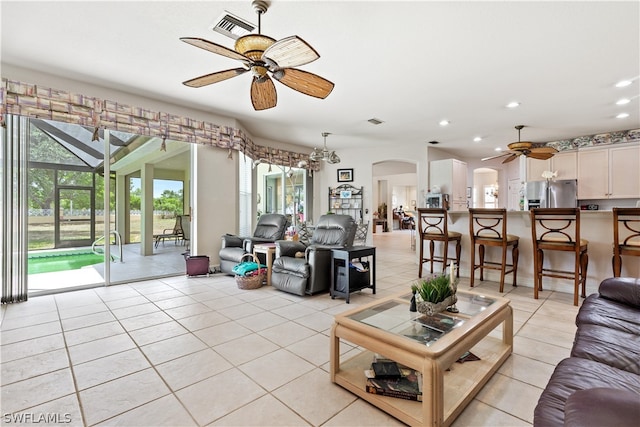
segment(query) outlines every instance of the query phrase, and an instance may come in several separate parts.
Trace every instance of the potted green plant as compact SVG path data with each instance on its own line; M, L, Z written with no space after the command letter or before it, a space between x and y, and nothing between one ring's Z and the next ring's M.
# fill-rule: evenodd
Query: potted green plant
M454 306L457 301L456 293L457 289L457 281L454 276L454 270L452 265L450 275L443 274L441 275L435 275L429 278L422 279L411 286L412 291L416 300L416 307L418 312L428 315L432 315L444 311L450 306Z

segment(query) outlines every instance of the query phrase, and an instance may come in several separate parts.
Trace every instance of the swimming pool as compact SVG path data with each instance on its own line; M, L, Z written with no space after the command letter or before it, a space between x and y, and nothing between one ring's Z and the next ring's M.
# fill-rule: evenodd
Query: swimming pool
M104 260L104 256L95 254L89 249L76 249L72 250L39 251L36 253L30 253L28 257L28 274L35 274L51 272L55 272L79 269L86 266L102 263Z

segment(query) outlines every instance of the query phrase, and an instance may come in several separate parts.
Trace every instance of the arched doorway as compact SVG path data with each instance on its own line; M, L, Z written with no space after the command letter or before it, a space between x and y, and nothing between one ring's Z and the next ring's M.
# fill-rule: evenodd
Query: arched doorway
M496 208L501 207L505 204L501 201L505 199L500 195L499 181L499 171L489 168L476 168L473 172L472 206L475 208Z

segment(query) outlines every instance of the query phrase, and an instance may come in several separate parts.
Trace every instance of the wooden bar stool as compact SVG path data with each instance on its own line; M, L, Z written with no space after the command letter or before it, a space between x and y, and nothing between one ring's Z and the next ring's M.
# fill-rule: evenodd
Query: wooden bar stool
M480 280L484 281L484 269L498 270L501 272L500 281L500 292L504 292L504 280L506 274L513 273L513 286L517 287L517 272L519 253L519 237L507 234L507 214L506 209L495 209L473 208L469 210L469 219L471 243L471 264L470 287L474 286L475 269L480 269ZM501 262L485 261L485 246L492 246L501 248ZM511 246L511 264L507 264L507 250ZM475 256L475 248L478 244L479 263L476 263Z
M420 242L420 255L419 272L418 276L422 277L423 264L430 261L430 272L433 273L433 266L434 262L439 262L443 263L442 271L445 272L450 260L455 262L457 266L456 276L459 277L459 272L461 249L461 233L453 231L448 231L447 210L438 208L418 208L418 219L417 224ZM442 256L435 255L435 242L443 242L443 249ZM449 256L449 242L455 242L455 259ZM429 241L429 258L425 258L424 253L424 245L425 241Z
M582 287L582 297L585 297L585 293L588 262L588 241L580 238L580 210L576 208L535 208L530 210L534 261L534 298L538 300L538 294L542 289L542 277L549 277L569 279L574 280L574 305L578 306L578 294L580 286ZM550 268L544 268L544 251L557 251L572 252L574 256L574 271Z
M613 208L614 243L612 265L613 263L613 273L614 277L620 277L622 268L622 260L621 255L634 256L640 256L640 208Z

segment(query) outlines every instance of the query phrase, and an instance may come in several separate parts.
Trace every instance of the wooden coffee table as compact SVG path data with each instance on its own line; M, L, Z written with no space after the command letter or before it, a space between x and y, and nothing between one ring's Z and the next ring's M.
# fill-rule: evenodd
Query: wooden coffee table
M496 297L485 297L480 294L458 291L458 314L443 313L452 318L458 326L443 334L427 328L415 320L424 315L409 311L411 293L405 293L383 299L336 316L331 335L331 380L407 424L425 426L449 426L513 351L513 314L508 299ZM421 372L423 379L423 401L419 402L373 394L366 391L364 370L370 369L374 353L378 354ZM367 350L345 362L340 361L340 340L362 347ZM467 350L476 355L482 360L455 363Z

